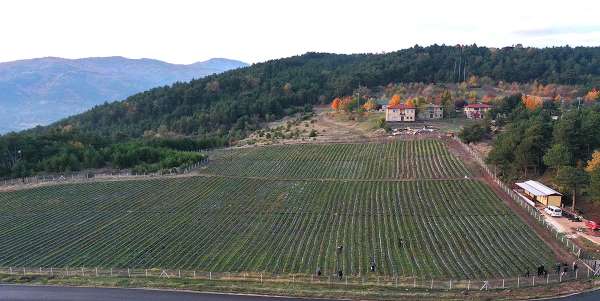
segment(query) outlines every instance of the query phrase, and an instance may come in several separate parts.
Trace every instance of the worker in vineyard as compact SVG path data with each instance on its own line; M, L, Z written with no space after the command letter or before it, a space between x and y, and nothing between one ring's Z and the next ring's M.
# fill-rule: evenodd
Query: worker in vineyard
M343 250L343 246L341 245L337 247L337 250L338 254L341 254Z
M400 238L399 241L399 247L402 248L403 247L403 243L404 243L402 238Z
M318 270L316 272L317 276L319 276L319 278L322 274L320 267L316 269Z
M340 269L338 272L339 281L340 280L344 279L343 278L343 271Z

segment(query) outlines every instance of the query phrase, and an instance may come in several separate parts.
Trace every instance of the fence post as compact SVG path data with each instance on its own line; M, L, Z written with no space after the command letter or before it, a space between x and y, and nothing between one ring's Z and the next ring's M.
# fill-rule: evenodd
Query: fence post
M212 272L209 272L209 280L212 280ZM262 281L262 272L261 274L261 283Z
M532 276L532 286L535 286L535 276Z
M467 290L470 290L471 280L469 279L468 281Z
M452 280L450 280L449 283L449 290L452 290Z
M95 271L95 276L98 277L98 269L96 266Z
M113 268L110 268L110 277L113 277Z
M50 276L53 277L53 269L54 268L50 267ZM588 274L589 276L589 273Z
M502 279L502 289L506 288L505 287L505 279Z
M148 272L146 268L145 270L145 276L147 279L148 276ZM195 275L195 272L194 273Z
M130 270L131 269L127 268L128 277L130 277Z
M520 286L520 278L518 275L517 280L517 288L521 287Z
M432 291L433 289L433 279L431 279L431 287L430 285Z

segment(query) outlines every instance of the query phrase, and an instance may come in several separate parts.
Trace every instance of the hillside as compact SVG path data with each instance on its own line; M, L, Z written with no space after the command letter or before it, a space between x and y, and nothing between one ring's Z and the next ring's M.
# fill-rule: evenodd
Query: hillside
M600 48L573 48L567 47L539 49L510 47L499 49L471 46L463 47L431 46L427 47L416 47L385 54L366 54L346 55L314 53L256 64L250 67L208 77L188 83L153 89L133 96L122 102L97 107L85 113L59 122L58 126L73 125L86 132L94 132L103 135L119 134L131 137L140 137L145 133L160 131L186 135L218 135L238 139L257 126L262 121L268 121L293 112L295 107L328 102L335 96L350 95L359 86L375 87L397 82L423 82L428 83L461 81L471 75L490 78L494 81L559 83L592 85L600 80Z
M213 59L188 65L178 65L150 59L130 59L122 57L105 57L74 59L67 59L52 57L41 58L0 63L0 133L20 130L38 125L45 125L65 117L82 112L96 105L111 101L121 100L133 94L155 87L189 80L241 67L248 66L243 62L225 59Z
M506 82L531 82L581 85L588 88L600 82L600 47L563 47L539 49L535 48L507 47L500 49L472 46L455 47L434 45L429 47L415 47L390 53L342 55L337 54L313 53L265 62L192 81L152 89L132 96L123 101L98 106L84 113L70 117L50 125L0 139L0 154L24 150L19 164L0 158L0 176L20 176L49 170L47 164L41 164L58 156L69 157L51 171L76 170L107 165L107 159L96 165L89 164L86 154L97 152L113 144L134 139L156 139L190 137L204 147L228 145L234 143L269 122L294 113L312 111L312 105L328 103L336 96L352 95L359 86L373 88L388 87L390 83L453 83L448 86L464 86L466 90L461 95L470 94L466 83L454 84L476 74L484 82L491 82L503 92L513 87ZM564 96L576 97L577 91Z

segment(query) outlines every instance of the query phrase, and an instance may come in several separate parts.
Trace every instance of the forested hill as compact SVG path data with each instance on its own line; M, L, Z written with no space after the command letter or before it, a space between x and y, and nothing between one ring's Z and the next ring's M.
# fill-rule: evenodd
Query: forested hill
M189 162L195 159L182 151L226 144L242 137L265 121L269 121L300 110L310 110L313 104L328 103L336 96L350 95L360 85L371 88L395 82L459 82L473 75L504 81L597 85L600 81L600 47L584 48L561 47L544 49L513 47L494 49L474 46L458 47L433 45L429 47L416 47L385 54L364 54L346 55L315 53L269 61L184 83L156 88L132 96L123 101L98 106L84 113L66 119L46 127L40 127L20 133L0 136L0 177L14 177L49 171L55 172L102 167L135 168L142 171L175 166L182 162Z
M107 135L118 135L130 137L139 137L146 133L164 131L187 135L232 135L234 139L243 135L245 130L255 127L259 121L279 117L291 111L295 107L330 101L333 96L350 94L359 84L370 87L396 82L451 82L458 81L473 75L511 82L528 82L536 80L543 83L584 84L596 84L600 78L600 47L565 47L538 49L534 48L509 47L500 49L473 46L461 47L441 46L416 47L385 54L368 54L346 55L314 53L270 61L185 83L153 89L130 97L126 101L99 106L85 113L62 121L58 125L71 125L84 131Z

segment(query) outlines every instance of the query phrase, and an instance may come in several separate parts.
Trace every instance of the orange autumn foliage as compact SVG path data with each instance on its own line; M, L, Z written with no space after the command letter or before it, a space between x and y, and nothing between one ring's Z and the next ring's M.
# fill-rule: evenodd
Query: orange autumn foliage
M336 98L332 101L331 106L331 108L335 110L339 110L340 108L341 102L342 102L340 98Z
M542 98L539 96L529 95L526 95L522 96L522 101L526 108L530 110L534 110L542 106Z
M584 100L587 102L594 102L600 99L600 91L599 91L595 88L594 88L588 92L584 97Z
M393 95L388 104L390 106L397 105L401 103L401 99L400 95L396 94L394 95Z
M415 102L414 99L408 99L405 104L408 106L414 107L415 106Z

